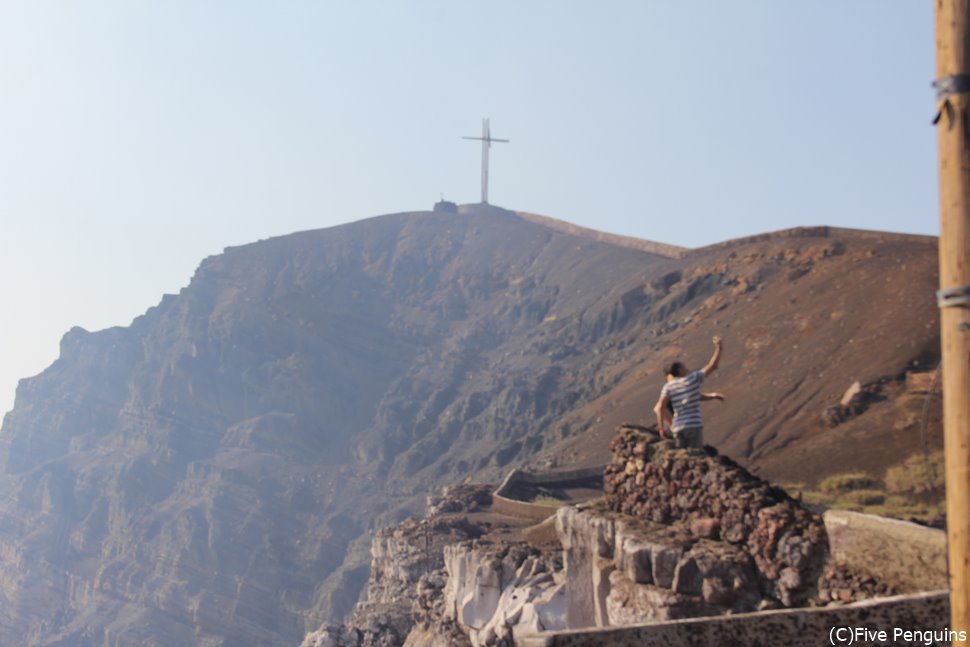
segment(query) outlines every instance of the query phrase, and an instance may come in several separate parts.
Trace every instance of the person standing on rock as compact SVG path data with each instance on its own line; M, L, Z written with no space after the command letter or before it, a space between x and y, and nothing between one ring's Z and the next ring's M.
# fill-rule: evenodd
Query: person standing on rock
M654 408L661 437L666 437L665 424L668 417L667 408L669 403L673 409L673 417L670 429L677 448L703 448L703 426L700 405L701 399L714 399L723 400L723 396L717 393L701 394L700 385L705 377L717 369L722 349L722 341L720 336L713 336L714 351L709 361L702 369L690 372L683 362L675 361L664 369L669 379L662 390L658 401Z
M669 430L674 410L672 400L668 398L664 411L663 422L657 426L659 430ZM725 399L724 394L713 392L706 393L701 391L700 398L701 401L717 400L723 402ZM668 373L665 380L668 382L674 379L674 376Z

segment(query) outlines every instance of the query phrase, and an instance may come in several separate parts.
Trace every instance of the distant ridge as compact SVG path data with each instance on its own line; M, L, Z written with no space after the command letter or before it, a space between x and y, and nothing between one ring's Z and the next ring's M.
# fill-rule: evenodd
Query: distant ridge
M745 244L784 239L807 238L829 238L835 236L850 236L858 240L892 240L919 243L935 239L935 236L837 227L821 225L797 227L732 239L697 248L684 249L679 257L685 258Z
M674 259L682 257L689 249L672 245L630 237L607 233L579 226L549 217L526 212L516 211L515 213L526 221L542 225L561 232L573 235L591 238L598 241L638 250L665 257Z

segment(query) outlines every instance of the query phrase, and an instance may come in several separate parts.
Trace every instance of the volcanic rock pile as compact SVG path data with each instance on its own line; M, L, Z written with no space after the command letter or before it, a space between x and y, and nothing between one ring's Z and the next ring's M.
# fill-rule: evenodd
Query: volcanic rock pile
M720 540L738 548L751 557L762 592L786 606L806 605L816 594L816 585L828 553L827 537L821 517L805 509L782 490L754 476L728 458L708 447L703 450L679 449L645 429L624 425L611 442L613 461L605 470L604 487L607 505L612 510L654 523L686 525L695 539Z
M894 585L885 581L881 578L856 571L845 564L830 564L825 570L823 577L819 580L817 605L821 606L835 602L842 603L848 603L866 599L890 596L900 593Z
M442 493L429 495L426 500L426 516L430 518L450 513L467 512L472 512L491 504L494 484L463 483L445 487Z

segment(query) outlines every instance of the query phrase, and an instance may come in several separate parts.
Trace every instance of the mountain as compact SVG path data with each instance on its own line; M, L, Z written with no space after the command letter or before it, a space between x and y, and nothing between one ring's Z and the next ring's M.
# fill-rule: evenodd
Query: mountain
M678 355L697 366L706 361L712 333L726 338L722 367L704 388L725 391L727 403L706 405L707 440L764 476L812 481L844 468L883 469L938 438L935 412L923 434L903 379L909 369L931 370L938 359L935 239L824 228L798 229L692 250L603 234L542 217L478 205L451 212L404 213L261 241L204 260L189 285L123 328L66 333L58 360L39 376L22 381L0 434L0 646L154 645L247 646L298 644L306 631L349 612L367 578L369 534L420 509L430 491L466 478L492 482L516 465L556 466L605 462L609 437L619 422L649 422L663 363ZM854 380L865 386L866 404L834 428L821 417Z

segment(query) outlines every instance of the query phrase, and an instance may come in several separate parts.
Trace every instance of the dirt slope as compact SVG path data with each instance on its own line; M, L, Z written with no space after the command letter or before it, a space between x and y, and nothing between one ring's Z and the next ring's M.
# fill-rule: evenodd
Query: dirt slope
M688 252L683 258L657 266L637 294L651 302L615 342L630 350L627 357L618 357L605 376L616 385L595 402L572 413L570 418L588 430L559 447L559 460L597 461L605 457L604 445L618 422L653 422L652 408L663 382L661 366L677 357L696 369L706 363L711 351L710 336L721 333L725 346L720 368L705 384L704 389L725 392L727 403L705 403L706 440L770 479L813 483L830 473L859 469L879 472L920 448L923 441L939 446L938 398L931 401L928 429L921 433L922 395L906 394L903 382L906 372L934 370L939 358L938 316L934 296L937 285L936 240L929 238L827 228L807 228L734 241ZM837 404L854 381L873 386L867 410L832 428L821 420L826 408Z
M307 630L350 610L367 576L369 534L422 508L427 494L464 479L496 483L508 469L606 461L608 440L620 422L649 422L664 362L681 355L696 367L706 360L714 332L726 338L722 368L705 387L726 392L728 403L706 407L708 441L770 478L811 481L847 466L881 469L919 446L917 400L903 392L900 380L908 369L936 366L935 240L821 228L784 232L692 251L614 237L492 207L465 207L462 212L397 214L245 245L205 260L189 285L125 327L92 333L76 328L64 336L59 359L40 376L22 381L0 434L0 646L173 644L204 647L297 644ZM835 428L824 426L820 416L857 379L873 394L867 410Z

